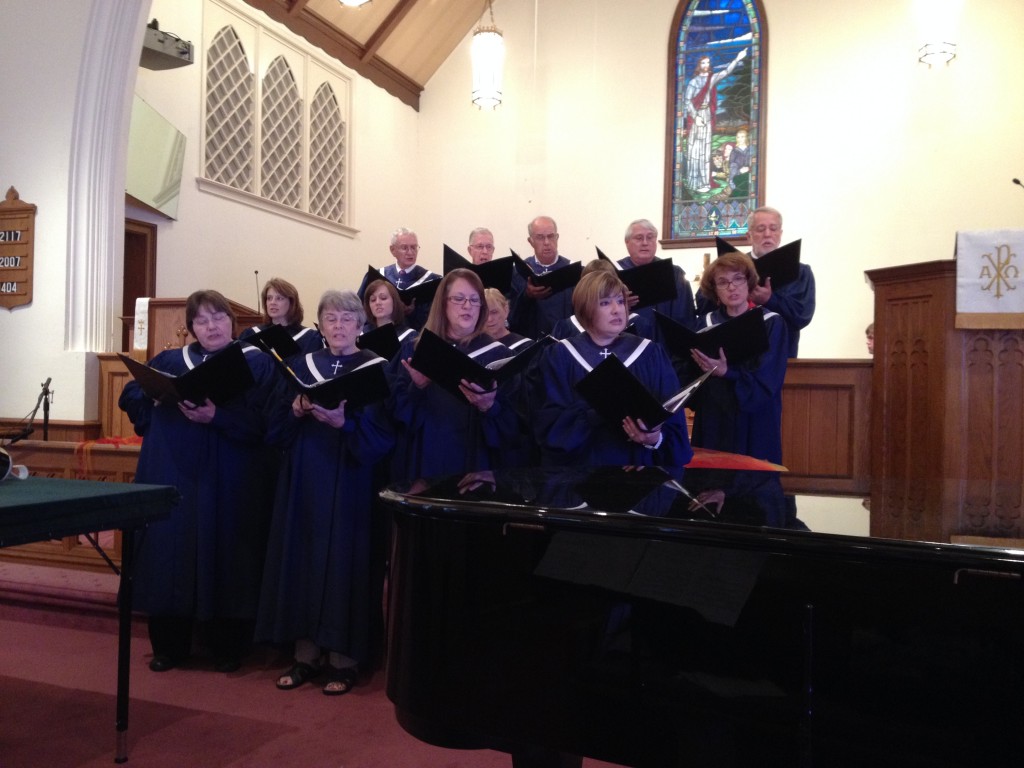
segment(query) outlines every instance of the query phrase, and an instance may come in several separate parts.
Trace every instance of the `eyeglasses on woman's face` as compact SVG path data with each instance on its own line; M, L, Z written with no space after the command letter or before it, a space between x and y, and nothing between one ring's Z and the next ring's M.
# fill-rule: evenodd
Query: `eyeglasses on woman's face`
M479 296L475 295L469 296L461 294L455 294L448 297L449 303L459 306L463 306L467 303L473 307L477 307L481 305L481 300Z
M747 277L743 275L736 275L730 279L728 278L719 278L714 281L715 289L729 289L738 287L747 283Z

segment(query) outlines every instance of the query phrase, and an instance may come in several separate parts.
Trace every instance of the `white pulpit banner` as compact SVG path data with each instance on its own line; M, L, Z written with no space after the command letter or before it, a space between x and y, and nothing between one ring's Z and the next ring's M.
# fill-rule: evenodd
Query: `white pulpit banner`
M1007 230L958 232L956 243L957 277L956 292L956 328L1024 329L1024 230Z
M134 324L133 349L144 351L148 350L148 313L149 297L136 298Z

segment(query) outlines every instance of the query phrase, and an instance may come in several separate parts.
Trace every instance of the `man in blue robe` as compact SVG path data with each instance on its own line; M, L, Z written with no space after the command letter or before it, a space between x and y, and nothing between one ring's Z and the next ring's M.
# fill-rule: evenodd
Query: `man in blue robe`
M654 313L656 311L671 318L687 328L693 328L696 318L694 298L692 289L686 279L684 271L679 266L673 265L673 272L677 295L676 299L635 310L638 316L645 318L647 327L656 328ZM618 265L624 270L648 264L659 259L656 255L658 244L658 231L653 223L645 219L639 219L630 223L625 234L625 244L629 256L618 261Z
M512 307L509 318L509 325L512 330L529 338L538 339L551 332L557 322L572 315L572 291L567 288L554 292L549 288L535 285L516 273L513 278ZM569 265L571 261L558 253L558 234L556 221L547 216L539 216L528 224L528 240L535 253L525 260L535 274L541 275Z
M814 315L816 300L815 281L811 267L801 262L797 279L775 289L769 281L763 286L759 286L750 292L750 299L754 304L776 313L784 320L788 332L787 353L789 358L797 358L800 331L810 323ZM779 210L763 205L749 215L747 237L752 249L750 256L755 260L779 247L782 235L782 216ZM696 304L698 316L702 316L716 308L707 298L698 293Z
M395 263L380 267L378 271L401 291L429 281L440 279L439 275L416 263L420 247L416 233L401 226L392 234L389 247ZM407 324L417 330L421 330L429 312L431 301L415 301L406 307ZM358 295L362 300L369 278L368 274L363 280L358 291Z

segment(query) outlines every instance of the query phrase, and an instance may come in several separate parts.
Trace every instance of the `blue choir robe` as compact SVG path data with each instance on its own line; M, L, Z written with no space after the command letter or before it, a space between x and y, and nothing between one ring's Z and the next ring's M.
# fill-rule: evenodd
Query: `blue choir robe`
M789 358L797 358L800 332L812 321L816 305L816 292L814 276L811 267L801 262L797 279L773 290L772 296L764 306L765 310L775 312L784 320L787 328L787 342L786 351ZM715 302L708 300L702 293L697 296L697 313L701 318L715 309Z
M496 340L508 348L513 354L517 354L530 344L532 343L533 339L511 331L504 336Z
M400 270L396 263L390 263L377 269L383 276L400 290L406 290L416 284L439 280L441 276L417 264L407 271ZM416 301L412 311L406 315L406 324L417 331L422 329L428 316L432 301ZM369 281L369 274L365 275L357 292L358 296L362 299Z
M635 311L657 334L657 327L654 317L655 311L667 316L687 328L693 329L696 321L696 312L693 291L685 276L685 272L679 266L673 265L672 269L676 286L677 296L675 300L661 302ZM619 260L618 264L624 271L637 266L629 256ZM653 340L661 342L657 337Z
M274 365L268 355L244 356L257 384L231 401L218 406L211 424L192 423L173 404L155 405L134 380L127 383L118 402L143 440L134 481L177 487L182 499L168 518L148 525L136 538L135 609L152 616L209 619L252 619L256 613L276 467L276 454L265 444L265 410L276 380ZM177 377L203 362L207 354L196 341L189 346L162 351L148 365Z
M374 614L380 610L379 590L373 582L374 565L371 538L375 464L391 449L393 440L382 402L345 413L345 424L338 430L307 415L298 419L290 410L295 393L283 387L279 392L268 439L282 448L284 457L275 500L255 637L260 642L287 643L304 638L324 649L339 652L362 663L370 659L372 627L379 621ZM326 349L292 360L295 375L307 385L342 375L379 358L371 352L361 350L351 355L337 356Z
M422 389L416 386L404 366L396 375L392 387L392 413L400 425L392 475L395 480L412 480L434 476L491 469L495 466L494 456L508 443L518 439L519 418L514 406L515 388L504 384L500 386L494 403L486 413L432 382ZM509 349L485 334L481 334L458 348L482 365L510 357Z
M503 469L516 467L535 466L538 458L529 425L529 415L528 388L524 385L528 377L528 372L521 372L502 384L510 403L518 415L519 423L517 434L505 442L501 450L493 455L495 468ZM517 355L534 342L532 339L511 331L497 340L508 348L510 352ZM535 367L539 361L539 355L528 363L527 371Z
M298 345L302 353L312 352L323 348L323 338L317 329L306 327L298 323L294 323L285 327ZM270 327L270 322L245 329L239 334L239 340L244 341L257 333ZM255 347L247 347L245 352L254 351Z
M797 279L774 290L772 296L764 306L766 310L774 311L785 321L788 333L787 353L790 358L797 358L800 333L812 320L816 304L816 293L814 277L811 267L801 262Z
M662 445L655 451L628 439L621 424L611 424L591 408L575 389L575 385L610 353L616 355L629 370L658 400L663 402L681 389L679 381L664 350L654 342L626 333L620 334L607 349L597 346L586 332L558 342L545 351L533 383L535 408L533 414L535 433L545 463L565 465L661 465L680 468L692 459L684 411L680 409L662 425Z
M742 454L777 463L782 463L781 434L782 390L787 366L787 328L782 318L775 313L766 311L764 315L769 344L768 350L757 358L735 365L729 361L725 377L710 376L687 405L695 411L692 435L693 446ZM705 316L699 324L712 327L730 318L720 309Z
M543 299L535 300L526 296L527 281L517 272L513 275L511 307L509 318L509 327L514 331L530 338L538 339L551 332L557 322L572 315L572 289L566 288ZM569 259L560 255L552 265L541 265L534 255L524 259L535 274L543 274L570 265Z

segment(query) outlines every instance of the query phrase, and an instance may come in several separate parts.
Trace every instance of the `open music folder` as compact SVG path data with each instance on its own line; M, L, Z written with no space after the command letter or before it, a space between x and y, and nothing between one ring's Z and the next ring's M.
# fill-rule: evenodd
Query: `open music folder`
M478 264L474 264L449 246L443 245L443 270L445 274L457 268L463 268L474 272L479 276L485 288L494 288L504 294L510 290L514 266L514 259L510 256L502 257Z
M768 350L769 345L762 307L755 307L742 314L717 325L695 331L656 311L655 320L665 345L670 352L681 358L689 358L690 349L696 348L710 357L718 358L720 348L724 350L726 359L730 363L741 363Z
M753 259L758 275L759 284L764 286L766 279L771 279L773 288L780 287L797 279L799 275L801 241L799 239L781 246L759 258ZM715 237L717 256L732 252L742 252L720 237Z
M555 342L549 335L533 342L516 355L508 350L508 357L497 360L485 366L425 328L421 334L410 363L412 367L457 397L465 399L459 387L463 378L488 391L524 370L541 350Z
M283 326L276 323L247 337L243 341L267 352L275 352L283 359L299 353L301 349L289 331Z
M157 370L122 353L117 354L147 396L162 403L174 403L186 401L199 405L208 399L216 405L221 405L246 391L255 381L245 359L241 344L233 342L226 348L180 376L176 376Z
M671 258L656 259L646 264L624 268L610 258L599 248L595 248L599 259L610 262L616 268L618 277L627 287L630 293L638 297L639 302L630 309L637 310L664 302L674 300L679 297Z
M576 384L576 389L594 410L612 424L620 425L626 416L641 420L649 431L660 425L678 411L710 376L712 371L706 372L663 402L659 401L629 370L616 356L612 355L604 360Z
M368 350L387 360L391 360L401 347L401 343L393 323L387 323L383 325L361 334L356 340L356 346L361 349Z
M312 402L330 410L336 409L342 401L346 401L346 412L386 399L390 393L390 388L385 374L386 360L380 356L364 363L348 372L314 384L307 384L299 380L291 369L281 361L277 360L291 388L298 394L304 395Z
M535 273L526 261L512 250L512 257L516 270L524 279L533 281L534 285L551 288L552 292L556 293L569 288L574 288L581 278L583 266L581 262L572 262L567 265L542 274Z

